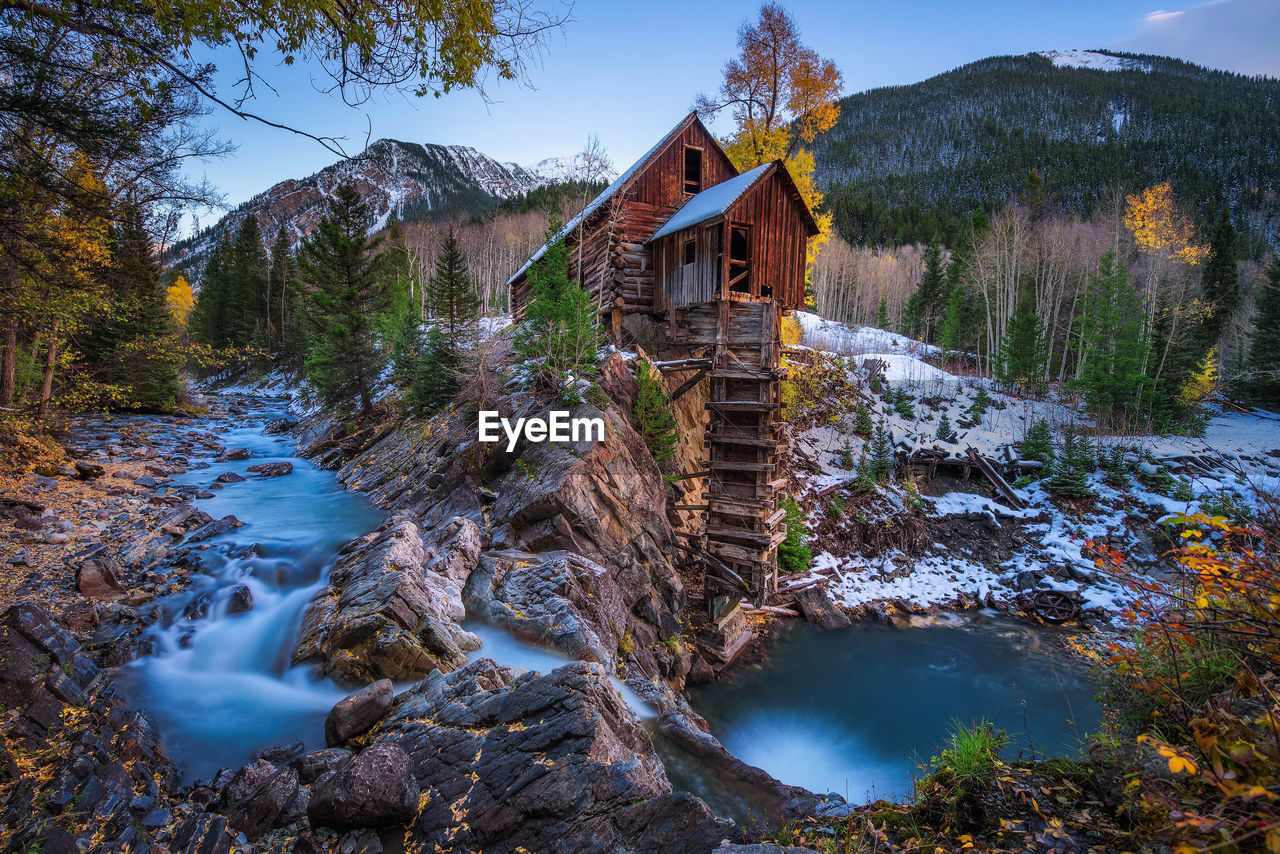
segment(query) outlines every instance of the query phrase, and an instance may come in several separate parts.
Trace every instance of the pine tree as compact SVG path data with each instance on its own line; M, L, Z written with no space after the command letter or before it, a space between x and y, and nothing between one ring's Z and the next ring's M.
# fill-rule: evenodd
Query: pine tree
M1205 301L1211 308L1211 313L1204 322L1202 336L1203 352L1216 346L1223 330L1241 303L1241 296L1236 251L1238 236L1224 207L1215 227L1210 244L1209 255L1202 274L1202 291Z
M182 389L179 368L183 358L178 341L179 328L168 305L166 287L153 251L153 243L139 208L130 205L111 230L109 246L110 262L103 274L116 309L114 315L97 326L85 343L85 357L95 365L97 376L115 389L114 407L162 412L175 406Z
M562 239L549 244L542 257L531 266L527 275L531 296L525 310L525 320L515 334L513 345L516 352L527 364L537 381L545 387L557 390L563 396L574 397L576 381L596 376L598 369L598 353L601 337L596 310L588 293L568 276L568 252ZM550 240L558 225L553 222L548 235Z
M969 408L970 413L974 419L980 421L990 404L990 398L985 385L979 385L974 401Z
M448 406L458 395L458 369L459 361L456 349L443 331L437 326L432 326L422 338L420 354L412 376L406 401L409 411L415 415L432 415Z
M947 413L943 411L936 433L936 438L942 441L951 442L955 441L956 435Z
M903 317L904 333L927 343L932 343L938 332L947 298L947 279L942 260L941 248L935 239L926 250L923 270L917 289L909 299Z
M427 286L426 293L428 309L450 339L456 343L463 332L473 324L479 314L480 303L465 257L453 231L451 229L435 261L435 271Z
M1280 413L1280 253L1273 257L1267 271L1267 278L1257 299L1257 311L1254 317L1247 365L1248 375L1243 389L1247 399L1255 405Z
M804 572L812 561L812 554L805 542L807 531L803 515L794 499L787 497L783 503L787 533L786 539L778 547L778 564L780 572L788 574Z
M1045 482L1046 488L1055 495L1068 498L1081 498L1090 497L1094 494L1089 483L1089 478L1096 467L1096 453L1088 439L1081 435L1073 428L1069 428L1065 434L1061 452L1056 455L1050 476Z
M883 425L877 425L872 438L868 464L868 472L872 479L878 483L883 482L891 476L895 467L893 444L888 432Z
M298 302L296 285L297 267L286 228L281 226L271 247L268 284L267 317L268 345L287 359L292 359L301 353L304 342L298 339L301 326L294 317Z
M229 311L230 281L228 268L231 246L228 233L224 232L210 252L201 280L201 285L189 324L190 331L200 340L214 348L222 348L231 343L229 337L230 315Z
M638 433L644 439L660 469L666 471L675 453L678 435L670 398L665 389L660 376L647 359L639 359L634 366L634 373L638 386L637 397L633 407Z
M864 437L868 437L872 434L873 428L873 424L869 410L865 403L859 401L855 411L855 415L854 434Z
M879 301L877 312L876 327L887 331L889 327L889 322L887 306L887 295L882 294Z
M1043 419L1037 419L1029 428L1026 436L1019 446L1019 457L1024 460L1041 462L1044 470L1048 470L1054 459L1052 431L1048 422Z
M235 237L227 266L229 285L227 300L229 319L228 335L231 343L240 346L266 346L268 342L266 323L269 264L256 215L245 216Z
M341 185L329 201L328 211L303 247L299 263L312 292L312 318L317 330L306 363L306 372L326 402L344 408L357 401L363 414L372 409L372 389L384 362L374 331L381 316L390 306L389 280L380 274L378 258L373 254L377 244L367 235L373 219L357 191L349 185Z
M391 381L398 389L407 390L412 386L416 378L425 347L425 334L422 328L422 317L416 304L408 303L400 313L399 320L391 336Z
M1100 426L1128 426L1146 410L1144 398L1148 383L1143 367L1148 361L1148 343L1144 329L1145 312L1142 295L1130 287L1128 270L1117 262L1114 252L1107 252L1100 260L1098 273L1088 277L1079 323L1082 364L1074 384L1083 394Z
M1118 445L1113 445L1102 458L1102 467L1105 473L1104 480L1106 484L1116 489L1126 489L1131 483L1128 467L1124 457L1123 449Z
M1036 310L1034 294L1025 288L1017 300L1014 314L1008 325L1003 343L1000 348L997 369L997 376L1005 388L1023 391L1034 396L1042 393L1045 383L1044 374L1047 357L1045 350L1040 320Z

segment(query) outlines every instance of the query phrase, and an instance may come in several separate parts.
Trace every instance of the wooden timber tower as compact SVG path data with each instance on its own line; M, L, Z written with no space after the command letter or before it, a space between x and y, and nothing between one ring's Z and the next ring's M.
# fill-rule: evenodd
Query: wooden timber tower
M616 338L626 314L648 314L663 328L666 344L684 356L664 363L667 369L691 373L672 395L675 400L705 378L709 381L704 470L684 476L705 478L705 526L700 544L713 618L747 596L762 603L777 590L776 548L786 535L780 500L784 479L779 460L783 449L780 427L780 328L784 312L804 306L806 244L819 228L784 164L777 160L740 174L695 114L689 114L555 236L571 245L571 277L581 277ZM518 319L529 296L527 270L546 250L544 246L510 279L511 308Z

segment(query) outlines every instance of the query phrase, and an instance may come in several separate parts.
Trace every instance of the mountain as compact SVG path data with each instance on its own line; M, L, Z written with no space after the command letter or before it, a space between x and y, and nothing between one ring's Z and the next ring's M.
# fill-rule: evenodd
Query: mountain
M819 179L838 228L852 243L926 242L935 234L953 237L960 221L976 209L994 210L1015 199L1032 169L1040 171L1051 204L1087 216L1119 190L1129 193L1167 179L1202 223L1213 218L1224 201L1255 239L1280 235L1280 80L1215 71L1171 58L1097 51L1072 50L987 58L912 85L875 89L843 98L838 123L813 143Z
M516 196L572 178L579 157L550 158L528 167L500 162L468 146L412 143L383 139L371 144L362 155L335 163L306 178L284 180L234 209L212 226L173 246L165 259L173 266L198 273L206 255L223 233L234 233L249 214L257 215L263 235L271 242L280 227L286 228L291 240L297 242L317 225L335 188L345 183L355 185L375 215L375 229L384 226L393 211L398 218L409 221L437 216L474 216Z

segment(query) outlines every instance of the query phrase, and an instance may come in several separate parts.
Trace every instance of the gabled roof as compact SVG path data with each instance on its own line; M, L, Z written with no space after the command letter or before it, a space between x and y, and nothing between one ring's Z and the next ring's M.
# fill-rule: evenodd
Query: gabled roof
M774 164L766 163L736 177L711 187L697 194L687 201L647 242L653 242L674 232L723 215L742 195L764 177Z
M530 258L508 281L508 286L519 278L538 260L544 255L551 244L563 239L579 227L579 225L598 210L615 195L630 184L633 178L657 156L673 138L677 136L694 121L698 121L696 112L691 112L666 134L648 151L618 177L577 215L569 220L551 239L533 254Z

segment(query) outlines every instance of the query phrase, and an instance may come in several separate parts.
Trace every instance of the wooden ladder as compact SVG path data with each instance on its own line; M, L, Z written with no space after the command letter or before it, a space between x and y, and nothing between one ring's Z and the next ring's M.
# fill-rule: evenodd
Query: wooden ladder
M707 431L704 444L707 454L705 553L709 605L713 619L747 595L761 604L777 591L777 547L785 537L784 513L778 504L785 481L780 464L783 443L780 430L780 322L775 303L720 300L711 368Z

